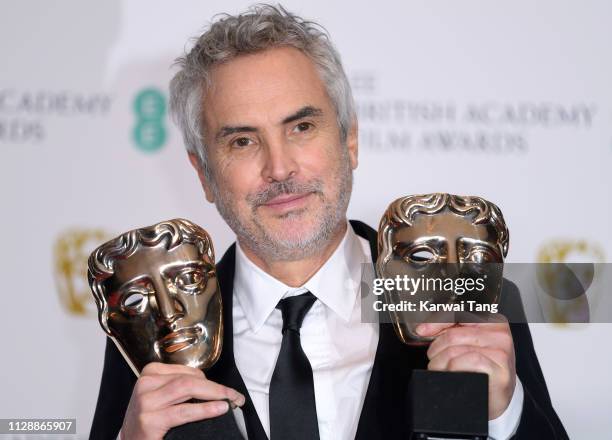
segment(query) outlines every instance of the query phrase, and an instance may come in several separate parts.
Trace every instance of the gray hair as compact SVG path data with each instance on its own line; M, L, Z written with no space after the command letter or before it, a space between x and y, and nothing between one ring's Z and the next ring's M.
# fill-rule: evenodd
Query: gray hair
M349 83L341 63L340 55L333 46L325 29L316 23L305 20L287 11L281 6L276 7L265 4L259 4L251 7L244 13L235 16L223 14L198 38L190 51L175 61L175 65L180 69L170 82L170 114L180 129L188 152L195 154L204 173L210 179L210 166L207 161L207 156L201 119L204 111L203 104L206 90L210 85L210 70L215 66L241 55L256 53L266 49L284 46L297 48L310 58L316 67L326 88L327 93L335 108L340 133L341 141L345 142L350 128L355 118L354 104Z

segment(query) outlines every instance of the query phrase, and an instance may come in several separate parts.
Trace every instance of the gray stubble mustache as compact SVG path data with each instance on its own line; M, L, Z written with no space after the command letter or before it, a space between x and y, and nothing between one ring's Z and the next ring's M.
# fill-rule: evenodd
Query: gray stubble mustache
M286 180L284 181L271 183L267 188L257 193L247 197L247 201L253 209L266 203L276 197L283 194L295 194L318 193L322 193L323 183L319 179L315 179L305 183L300 183L293 180Z

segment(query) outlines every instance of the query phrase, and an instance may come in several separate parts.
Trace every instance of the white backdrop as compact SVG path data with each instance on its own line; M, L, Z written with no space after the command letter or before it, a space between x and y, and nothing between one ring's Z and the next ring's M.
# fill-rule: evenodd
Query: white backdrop
M4 289L0 296L1 332L5 341L0 378L0 417L76 417L78 433L86 437L94 410L103 358L104 337L94 315L84 276L86 255L107 236L169 218L186 217L205 227L213 236L219 257L234 238L211 205L205 201L196 176L187 162L178 131L169 123L165 107L171 62L216 12L239 12L249 4L242 1L41 1L5 1L0 19L0 195L4 252L0 264ZM351 80L360 115L360 158L349 215L375 226L387 204L400 195L438 191L484 196L500 205L511 231L509 262L535 262L544 251L570 250L578 258L609 262L612 251L609 166L612 158L612 60L610 55L612 4L603 0L575 2L510 0L494 2L483 0L340 2L313 0L307 4L286 0L286 8L324 24L338 47ZM555 406L572 438L605 439L611 434L612 381L610 377L612 325L556 326L539 324L530 327Z

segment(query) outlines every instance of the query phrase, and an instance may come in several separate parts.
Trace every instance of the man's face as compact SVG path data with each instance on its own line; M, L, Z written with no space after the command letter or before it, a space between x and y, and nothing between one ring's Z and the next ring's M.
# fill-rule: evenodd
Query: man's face
M208 156L212 176L210 181L198 170L208 199L215 202L220 213L237 235L242 244L258 254L272 260L299 259L320 249L343 224L351 190L352 171L357 165L357 127L352 128L344 145L341 138L335 109L312 61L298 49L282 47L242 56L214 68L211 77L212 86L206 93L203 118Z
M214 267L204 260L195 246L188 243L181 244L169 250L161 243L154 247L141 246L128 258L115 261L114 274L104 282L105 295L108 306L107 321L109 329L139 371L151 361L182 364L204 369L216 361L220 334L220 297Z

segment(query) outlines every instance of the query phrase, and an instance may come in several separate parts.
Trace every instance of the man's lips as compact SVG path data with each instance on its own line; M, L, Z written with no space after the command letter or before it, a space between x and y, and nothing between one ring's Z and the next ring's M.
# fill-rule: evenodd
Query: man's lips
M290 208L296 206L300 204L312 193L308 192L309 193L297 194L283 194L275 197L262 205L264 206L275 209Z

